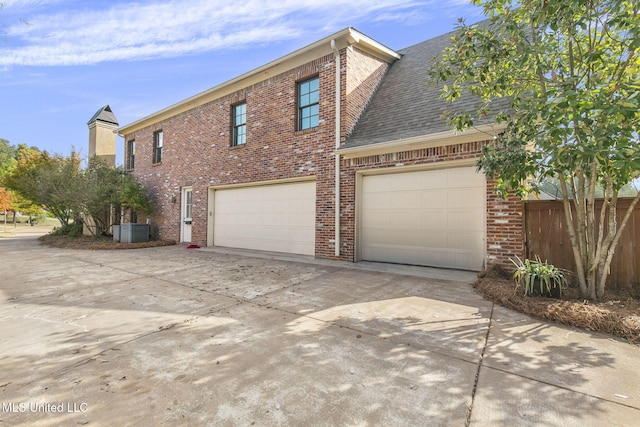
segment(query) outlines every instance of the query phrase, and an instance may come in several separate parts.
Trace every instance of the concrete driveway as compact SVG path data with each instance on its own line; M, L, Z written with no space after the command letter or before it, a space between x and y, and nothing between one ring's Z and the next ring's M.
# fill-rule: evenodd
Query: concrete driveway
M40 247L34 235L0 234L0 425L193 426L207 425L380 426L463 426L564 425L568 426L637 425L640 415L640 349L606 336L541 322L486 302L469 286L474 276L466 273L370 264L355 265L215 250L191 250L181 246L119 251L79 251Z

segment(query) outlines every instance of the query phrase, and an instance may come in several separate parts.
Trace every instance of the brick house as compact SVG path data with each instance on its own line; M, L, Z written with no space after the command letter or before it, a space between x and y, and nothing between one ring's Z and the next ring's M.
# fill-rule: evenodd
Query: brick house
M448 43L450 33L396 52L350 27L272 62L118 129L125 142L125 165L155 199L158 209L151 221L161 237L206 246L232 247L310 255L320 258L353 261L367 260L477 270L491 263L506 264L511 256L523 256L522 203L519 199L501 200L492 194L492 183L474 169L482 148L497 131L488 123L479 123L475 129L455 135L441 119L442 110L449 108L439 99L438 88L427 86L429 61Z

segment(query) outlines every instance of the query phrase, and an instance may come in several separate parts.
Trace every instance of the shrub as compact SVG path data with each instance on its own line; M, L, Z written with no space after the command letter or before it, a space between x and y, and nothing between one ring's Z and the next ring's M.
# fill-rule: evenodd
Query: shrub
M83 231L83 224L80 222L74 222L61 227L55 227L49 234L58 236L65 235L74 238L82 235Z
M562 292L562 287L567 285L567 279L564 270L546 262L542 262L539 256L536 256L534 260L525 259L523 262L518 256L516 261L510 260L517 268L511 277L523 287L525 295L535 295L535 294L560 297ZM536 289L536 283L539 287L539 293Z

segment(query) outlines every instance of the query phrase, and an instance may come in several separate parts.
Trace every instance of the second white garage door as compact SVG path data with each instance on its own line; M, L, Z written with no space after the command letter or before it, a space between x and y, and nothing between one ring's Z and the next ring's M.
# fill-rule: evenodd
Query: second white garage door
M485 177L475 171L475 166L447 169L366 176L362 177L361 236L362 260L474 270L480 270L483 266L485 247Z
M315 182L300 182L214 190L214 201L214 210L213 245L220 246L310 255L315 255L315 213L316 187Z

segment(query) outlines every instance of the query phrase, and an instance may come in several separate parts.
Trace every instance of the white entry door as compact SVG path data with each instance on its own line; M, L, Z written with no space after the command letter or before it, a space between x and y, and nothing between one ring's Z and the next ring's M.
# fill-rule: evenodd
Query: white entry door
M181 241L187 243L191 242L192 236L192 187L185 187L182 191L182 197L181 220Z

